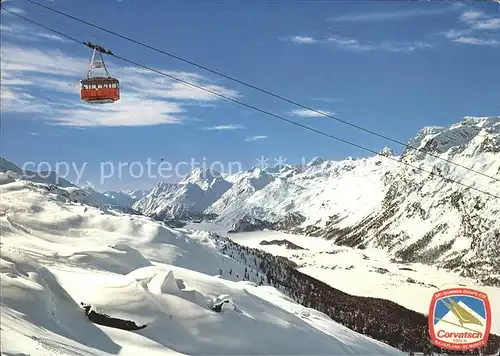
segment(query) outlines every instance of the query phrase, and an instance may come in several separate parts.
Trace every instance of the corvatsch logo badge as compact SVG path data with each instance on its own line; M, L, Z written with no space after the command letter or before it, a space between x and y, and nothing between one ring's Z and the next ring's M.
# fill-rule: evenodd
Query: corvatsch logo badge
M438 291L434 294L430 304L428 324L431 340L433 344L444 349L453 350L469 350L479 348L486 345L491 327L491 310L488 298L485 293L475 290L463 288L455 288Z

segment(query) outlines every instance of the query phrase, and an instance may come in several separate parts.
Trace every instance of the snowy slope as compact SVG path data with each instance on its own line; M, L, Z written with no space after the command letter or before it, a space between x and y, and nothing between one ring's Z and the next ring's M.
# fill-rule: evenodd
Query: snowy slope
M246 209L244 207L247 202L256 192L265 188L268 184L274 180L272 176L258 168L247 172L243 172L235 177L231 188L226 191L216 202L206 209L206 213L211 213L223 216L227 219L235 219L246 213ZM235 209L235 207L240 207L240 209Z
M68 199L66 189L21 180L3 181L1 188L0 226L2 230L1 259L1 353L39 355L87 355L188 354L192 355L249 354L365 354L398 355L402 353L379 342L356 333L334 322L324 314L299 305L273 288L240 281L245 265L218 253L204 233L185 234L143 216L125 214L118 211L106 211ZM143 330L130 332L93 324L87 320L79 306L80 302L91 303L95 309L118 318L125 318L149 325ZM228 295L230 303L224 306L221 314L210 309L217 298ZM219 269L232 269L234 273L218 277Z

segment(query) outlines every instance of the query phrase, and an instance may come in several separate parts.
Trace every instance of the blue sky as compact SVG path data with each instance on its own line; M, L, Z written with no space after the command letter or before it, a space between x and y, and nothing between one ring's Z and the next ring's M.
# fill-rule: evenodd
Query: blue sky
M486 313L485 304L483 300L474 297L468 296L452 296L452 300L453 300L457 303L461 302L470 308L475 312L481 316L482 318L486 318ZM449 298L442 298L437 301L434 314L434 324L438 324L436 323L447 314L450 310L443 301L446 301L448 305L451 304Z
M207 66L383 134L405 142L424 126L453 124L466 116L487 116L500 114L500 5L492 2L452 2L354 1L277 1L235 2L107 0L72 1L46 0L48 5ZM282 155L288 164L319 156L332 159L370 155L365 152L249 110L111 58L106 58L110 70L122 83L122 98L119 103L95 108L80 101L77 84L86 71L90 50L38 28L10 14L2 13L2 91L1 152L4 157L20 166L27 162L48 162L53 168L57 162L68 162L80 167L86 162L84 174L79 183L91 182L99 189L147 188L159 179L146 177L134 178L128 174L101 180L101 162L158 162L162 159L173 164L194 159L198 162L240 162L243 168L253 167L262 155L272 160ZM170 73L229 96L378 151L386 145L401 153L398 146L323 117L315 117L279 100L58 15L21 0L9 0L5 7L80 39L98 43L122 56Z

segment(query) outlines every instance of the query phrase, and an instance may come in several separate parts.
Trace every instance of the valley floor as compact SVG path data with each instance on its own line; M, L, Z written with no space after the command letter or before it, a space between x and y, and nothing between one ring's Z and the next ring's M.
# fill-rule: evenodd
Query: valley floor
M493 315L491 332L500 335L500 288L483 286L473 279L461 277L456 273L436 267L416 263L406 264L392 262L384 250L372 248L362 250L341 246L335 246L329 241L315 237L297 235L273 231L248 232L232 234L226 234L227 228L213 224L205 223L187 225L186 229L193 229L211 231L227 236L237 243L249 247L261 249L271 254L286 257L299 265L298 270L349 294L387 299L395 302L407 308L424 314L428 314L429 304L433 293L439 289L462 287L482 290L488 294ZM287 240L305 249L303 250L289 249L284 246L272 245L261 245L260 241L270 241L272 240Z

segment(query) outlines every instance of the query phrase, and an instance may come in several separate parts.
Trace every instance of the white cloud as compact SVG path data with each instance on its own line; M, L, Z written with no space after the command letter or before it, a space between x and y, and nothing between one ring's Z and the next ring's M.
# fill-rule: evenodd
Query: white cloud
M28 85L32 84L32 82L27 80L21 79L6 79L4 78L6 77L2 78L1 84L4 86L24 85Z
M286 41L298 44L310 44L321 43L322 41L323 40L316 39L310 36L305 36L296 35L292 36L286 36L280 37L277 39L284 41Z
M472 32L470 29L462 30L458 30L452 29L443 33L446 38L451 39L457 38L471 33Z
M473 45L492 46L498 46L500 45L500 41L495 40L491 39L485 39L474 37L469 37L464 36L454 39L453 42L455 42L465 44Z
M325 41L328 42L329 42L345 46L359 46L359 41L355 39L343 38L339 36L331 36Z
M11 40L12 39L31 42L36 41L49 40L53 40L61 42L70 42L67 39L51 33L42 32L39 28L25 26L17 24L1 24L0 28L3 33L2 35L7 39Z
M58 125L85 127L86 126L137 126L180 123L184 121L190 106L218 102L220 98L196 88L187 87L176 81L158 74L133 67L119 67L115 61L107 60L108 70L121 81L121 99L113 104L94 106L81 101L79 95L79 81L86 73L88 58L72 57L63 52L49 48L42 50L31 47L21 47L10 44L3 44L1 50L2 64L1 69L2 91L2 112L32 113ZM212 83L204 77L196 73L170 71L159 68L159 70L207 89L218 92L229 97L235 97L240 95L237 91ZM35 94L34 89L38 89Z
M32 72L32 73L56 75L69 77L73 76L81 77L85 71L88 65L88 59L71 57L58 50L41 50L31 47L21 47L4 43L1 48L2 65L1 72L18 73Z
M379 51L398 52L410 52L414 51L418 49L425 49L432 48L432 45L426 42L418 41L406 43L386 41L382 42L361 42L355 39L345 38L338 36L330 36L326 41L333 44L339 49L357 52Z
M493 30L500 29L500 18L491 18L486 20L477 22L472 26L476 29L483 30Z
M183 100L187 100L199 102L205 102L222 100L218 96L192 86L188 86L182 83L142 68L126 67L119 70L116 75L120 77L120 82L135 92L140 93L146 92L152 97L167 99ZM199 74L185 72L167 71L155 68L155 69L182 80L187 81L203 88L220 94L230 98L234 98L240 96L237 91L214 84L204 84L208 81Z
M309 36L293 36L288 39L292 42L293 42L301 44L311 44L316 43L319 41Z
M500 29L500 18L491 17L484 13L480 11L471 10L463 13L460 19L470 25L473 29L482 30L495 30Z
M52 109L48 104L38 100L32 95L16 88L11 88L2 84L0 91L1 114L10 112L27 113L31 113L48 112Z
M181 123L182 119L177 115L184 112L181 105L171 102L157 101L133 96L129 98L125 98L114 104L92 108L81 108L76 110L69 108L63 110L59 110L56 115L52 120L59 124L69 126L144 126L162 124L168 124Z
M336 46L338 49L356 52L380 51L397 52L411 52L420 49L426 49L434 47L430 44L422 41L408 42L393 42L389 41L379 42L362 42L356 39L334 35L324 39L317 39L310 37L293 36L284 38L291 42L303 44L328 44ZM302 38L298 42L297 38Z
M485 13L480 11L468 10L470 11L465 11L461 16L461 20L467 22L472 22L478 20L478 19L486 17Z
M386 42L388 43L383 43L381 48L379 49L384 49L388 51L395 52L412 52L416 50L423 49L430 49L435 47L431 44L427 42L423 41L413 41L415 42L407 43L394 43Z
M245 141L248 142L256 141L264 139L265 139L269 136L260 135L256 135L258 136L253 136L245 138Z
M244 129L245 128L241 125L237 124L229 124L225 125L218 125L209 127L205 127L204 130L213 130L217 131L230 130Z
M317 112L306 109L297 109L292 111L288 114L295 116L306 117L323 117L325 116ZM326 115L335 115L335 113L326 111L316 110Z
M52 34L38 33L37 36L41 38L52 40L55 40L63 42L69 42L68 40L57 35Z
M26 13L23 9L16 7L12 7L10 5L7 9L12 12L18 14L24 14ZM2 3L4 3L7 1L2 1Z
M481 11L469 10L462 13L459 19L466 24L467 28L459 30L452 29L443 33L445 37L456 43L471 45L494 46L499 46L499 41L494 38L488 38L485 31L497 30L500 29L500 18L492 17Z
M386 12L375 12L363 13L347 14L335 17L328 18L329 21L338 22L369 22L393 20L398 20L407 19L413 17L428 16L435 15L439 15L450 10L446 8L441 9L415 10L409 10Z

